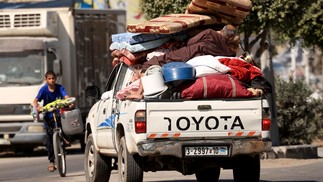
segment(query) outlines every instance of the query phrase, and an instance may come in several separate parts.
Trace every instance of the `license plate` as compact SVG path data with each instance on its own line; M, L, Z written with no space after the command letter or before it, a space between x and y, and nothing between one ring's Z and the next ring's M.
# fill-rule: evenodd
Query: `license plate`
M228 156L228 146L196 146L192 147L184 147L185 152L185 156Z
M10 145L11 141L10 143L10 140L4 139L0 139L0 145Z

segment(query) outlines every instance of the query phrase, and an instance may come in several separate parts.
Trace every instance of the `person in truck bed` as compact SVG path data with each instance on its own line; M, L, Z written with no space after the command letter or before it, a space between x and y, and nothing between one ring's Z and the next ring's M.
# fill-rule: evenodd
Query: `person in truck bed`
M162 55L153 57L148 61L143 63L142 71L145 72L150 66L155 65L159 65L161 66L169 62L181 62L179 61L185 62L194 57L203 55L224 56L230 56L228 57L236 56L236 52L229 46L229 42L233 40L237 36L237 32L235 27L231 25L226 25L219 31L211 29L207 29L202 31L193 37L188 40L186 46L183 47L174 51L169 52Z

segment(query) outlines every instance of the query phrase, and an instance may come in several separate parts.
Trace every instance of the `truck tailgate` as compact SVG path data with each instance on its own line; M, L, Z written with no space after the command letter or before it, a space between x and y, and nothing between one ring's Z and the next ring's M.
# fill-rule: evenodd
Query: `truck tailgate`
M147 102L147 138L153 139L160 138L180 138L199 137L203 138L220 137L252 137L261 136L262 122L262 99L251 99L249 100L206 100L192 101L194 100L175 102L170 101L168 102Z

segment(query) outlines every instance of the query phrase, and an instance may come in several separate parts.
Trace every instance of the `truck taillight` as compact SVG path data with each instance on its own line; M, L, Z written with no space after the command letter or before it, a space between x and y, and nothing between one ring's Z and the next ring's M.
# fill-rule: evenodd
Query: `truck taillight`
M146 111L144 110L138 110L135 114L135 131L137 134L140 133L146 133Z
M270 111L269 107L264 107L262 111L262 130L265 131L269 131L271 126L271 120ZM268 104L267 101L266 104Z
M269 131L270 129L271 122L270 118L263 118L262 121L262 130L264 130Z
M262 131L270 131L271 125L271 121L270 110L269 105L267 100L263 99L262 102L263 106L262 113Z

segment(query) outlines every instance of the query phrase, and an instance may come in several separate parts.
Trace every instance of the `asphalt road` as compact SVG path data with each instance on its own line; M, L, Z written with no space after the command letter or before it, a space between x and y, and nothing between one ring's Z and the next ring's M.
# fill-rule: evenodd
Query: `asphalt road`
M47 163L47 159L45 151L35 152L33 156L11 155L0 156L0 181L3 182L58 182L84 182L85 180L83 166L84 155L77 150L69 150L67 158L67 176L63 178L60 177L57 171L50 173L46 171ZM261 161L261 182L323 182L323 176L322 172L323 166L323 148L319 148L318 153L321 158L315 159L309 159L305 160L301 159L266 159ZM161 172L149 172L144 174L144 182L192 182L196 181L194 175L190 175L184 176L176 171L165 171ZM221 170L220 182L233 182L232 170ZM117 171L113 171L111 176L110 181L114 182L118 182Z

